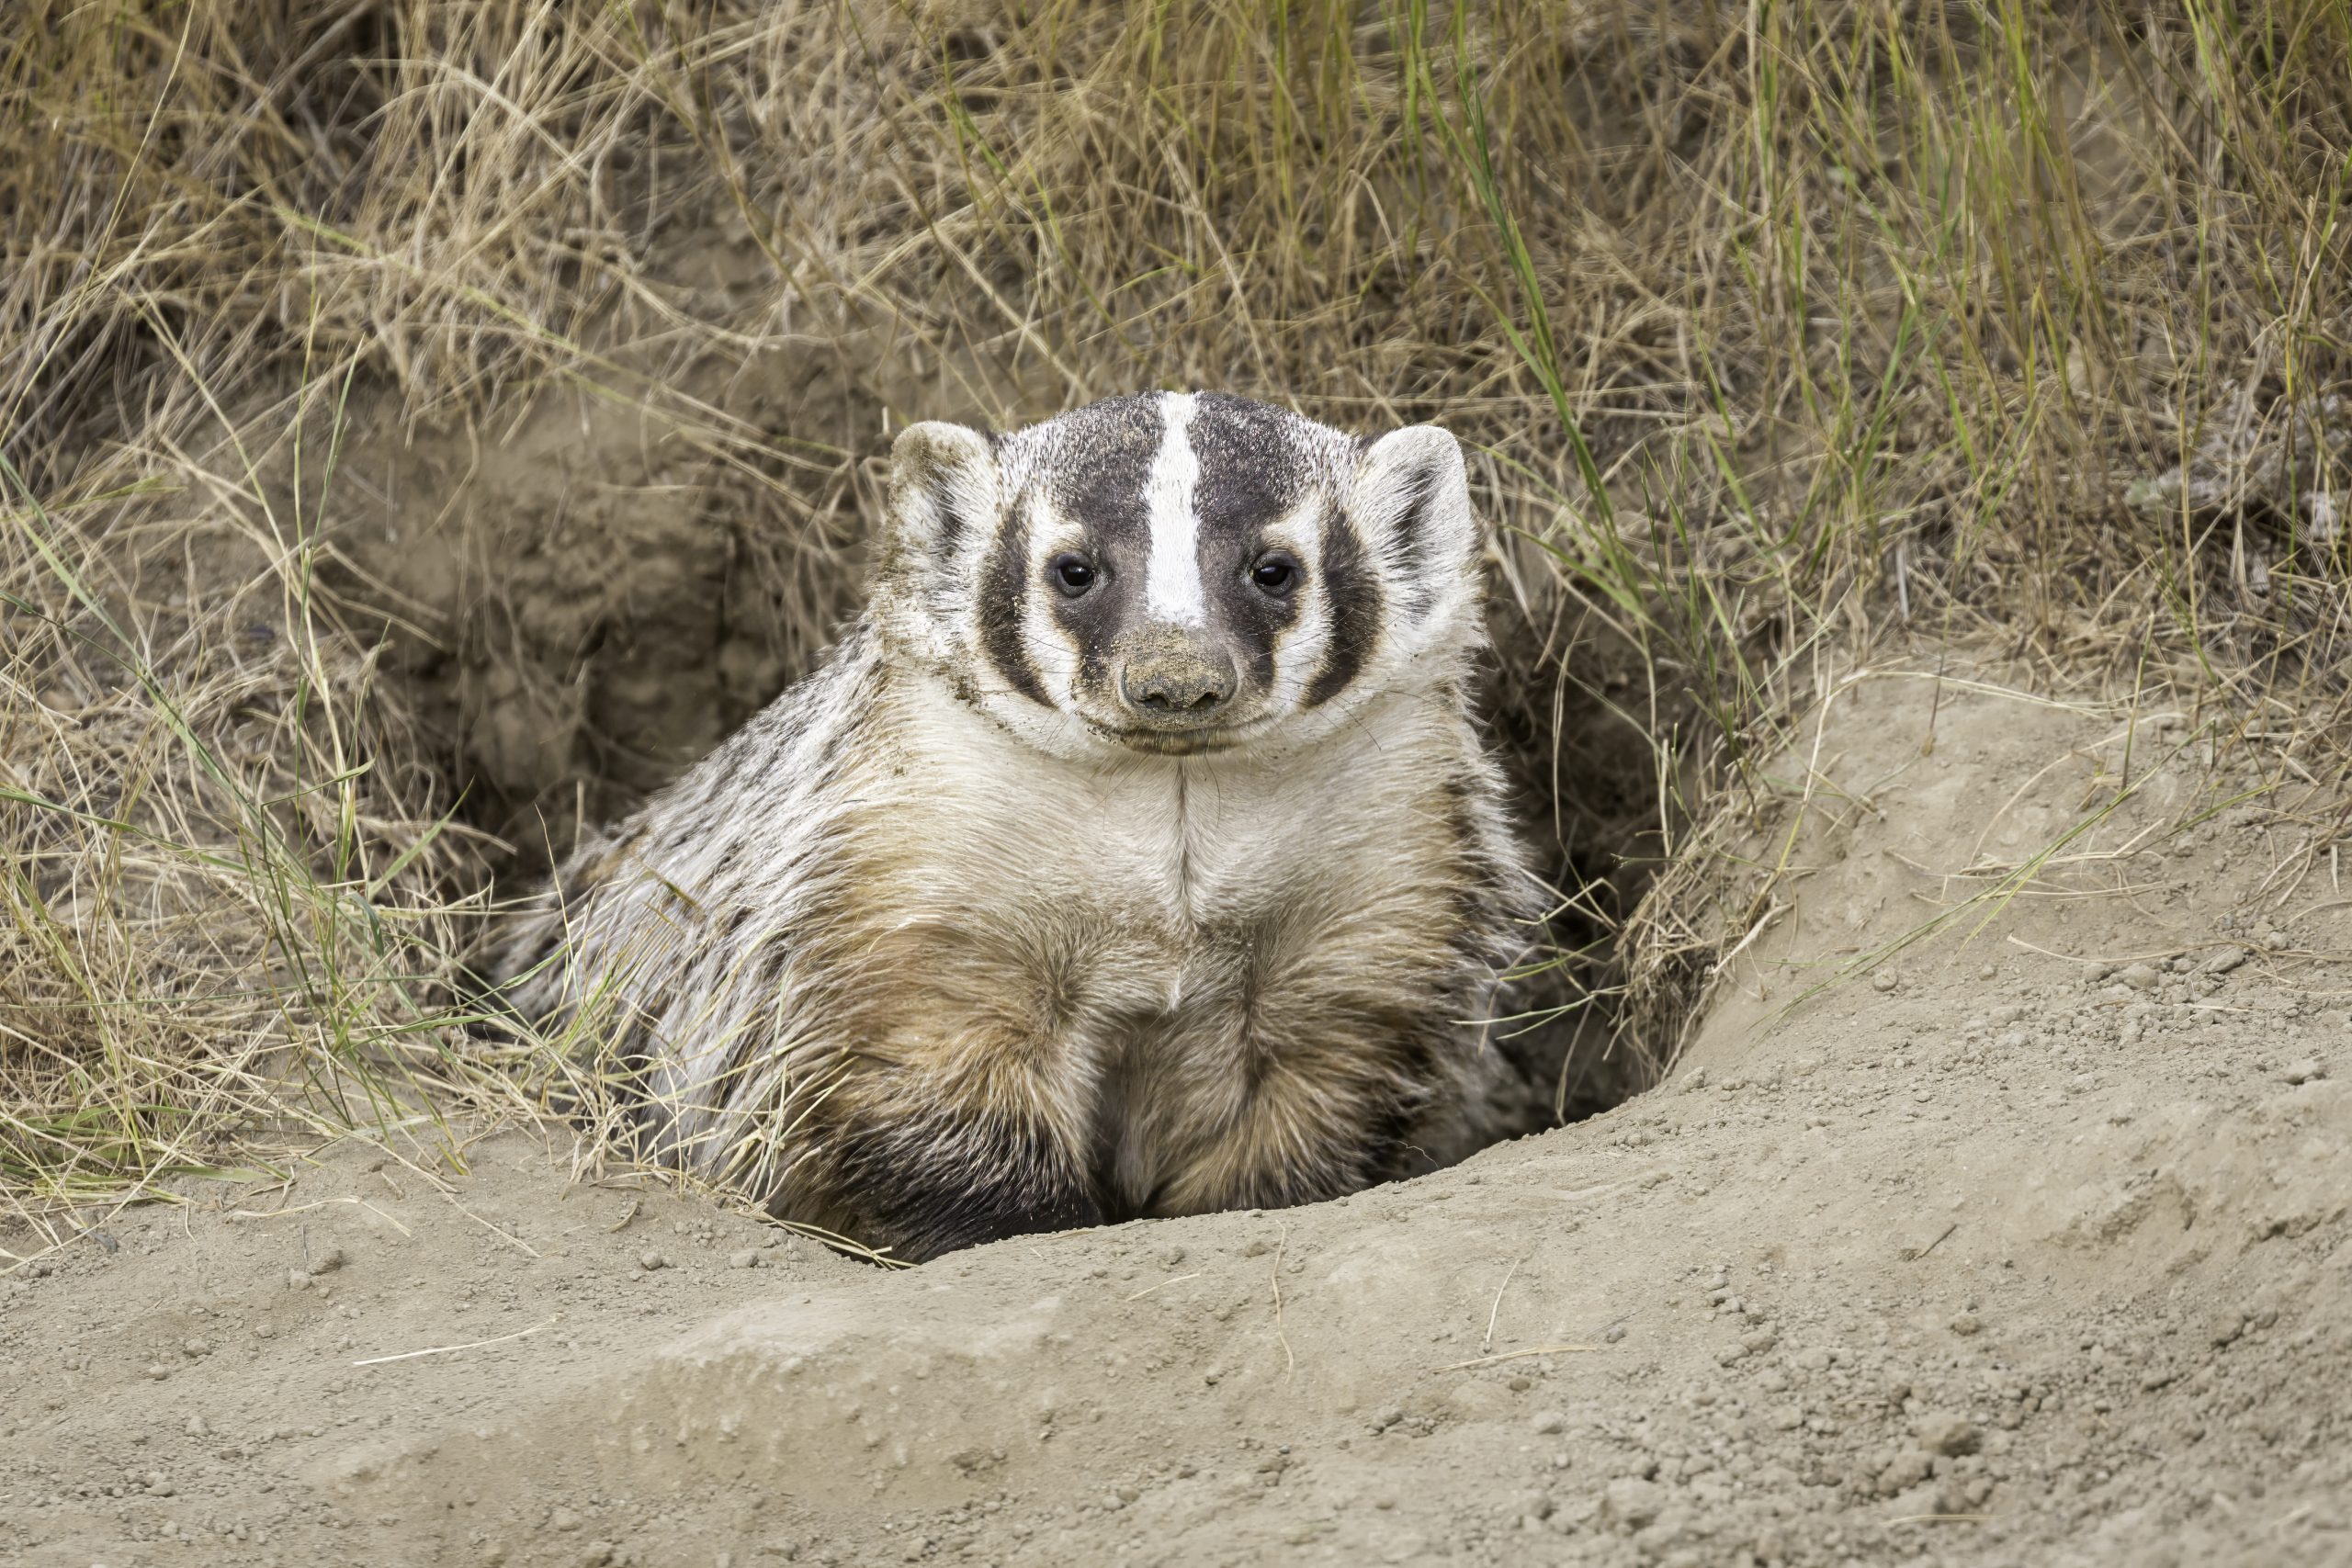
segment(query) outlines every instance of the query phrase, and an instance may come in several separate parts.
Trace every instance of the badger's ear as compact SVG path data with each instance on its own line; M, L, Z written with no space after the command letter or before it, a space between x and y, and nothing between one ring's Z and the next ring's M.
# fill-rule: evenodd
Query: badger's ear
M1361 444L1350 512L1363 538L1387 568L1387 577L1408 611L1422 615L1460 600L1481 549L1480 529L1471 505L1461 445L1452 434L1430 424L1402 429Z
M967 427L939 421L909 425L896 439L891 451L886 567L921 576L947 571L966 549L993 528L998 504L998 467L989 438Z

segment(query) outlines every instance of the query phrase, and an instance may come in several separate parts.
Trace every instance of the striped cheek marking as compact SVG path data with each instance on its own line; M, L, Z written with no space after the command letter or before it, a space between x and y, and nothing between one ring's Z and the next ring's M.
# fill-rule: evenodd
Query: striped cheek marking
M1010 511L1005 526L983 566L977 607L980 644L984 655L1012 690L1040 705L1052 705L1025 640L1024 615L1035 577L1030 561L1030 533L1025 509L1016 506Z
M1145 607L1153 620L1191 626L1204 626L1206 616L1205 593L1199 565L1198 461L1188 434L1195 402L1192 394L1170 393L1161 396L1162 438L1147 479L1145 498L1149 525L1149 549L1146 580Z

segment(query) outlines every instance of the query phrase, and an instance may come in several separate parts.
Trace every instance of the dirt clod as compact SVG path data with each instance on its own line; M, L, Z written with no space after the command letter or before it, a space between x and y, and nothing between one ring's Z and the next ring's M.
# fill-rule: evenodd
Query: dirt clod
M1915 1432L1922 1448L1932 1453L1954 1457L1975 1453L1982 1447L1982 1435L1973 1423L1963 1417L1951 1415L1928 1415L1919 1418L1915 1427Z
M1657 1519L1665 1505L1666 1495L1663 1489L1653 1482L1634 1477L1624 1477L1610 1482L1604 1490L1600 1511L1603 1520L1629 1531L1641 1530Z
M1928 1453L1914 1450L1901 1451L1886 1461L1874 1477L1874 1488L1881 1496L1894 1496L1924 1482L1931 1473L1933 1461Z

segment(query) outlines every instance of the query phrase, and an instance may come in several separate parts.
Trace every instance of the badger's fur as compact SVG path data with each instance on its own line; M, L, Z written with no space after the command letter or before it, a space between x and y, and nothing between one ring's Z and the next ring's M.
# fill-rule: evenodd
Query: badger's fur
M1278 409L1207 392L1119 397L1005 436L926 423L898 437L868 609L831 660L622 825L577 852L504 955L516 1002L534 1016L584 1023L633 1074L642 1133L657 1157L762 1193L773 1211L914 1258L1026 1230L1331 1197L1476 1147L1499 1060L1485 1032L1497 975L1525 943L1532 893L1465 699L1470 660L1482 638L1480 542L1456 440L1427 425L1360 441Z

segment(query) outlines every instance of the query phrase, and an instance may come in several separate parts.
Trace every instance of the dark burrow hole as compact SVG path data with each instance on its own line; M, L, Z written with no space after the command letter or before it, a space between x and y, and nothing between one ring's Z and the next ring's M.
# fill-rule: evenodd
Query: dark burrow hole
M799 397L791 437L831 444L842 456L813 484L805 464L681 457L624 416L549 396L491 461L461 436L357 428L345 467L361 479L336 501L342 592L383 642L382 678L401 688L458 799L458 818L501 840L492 857L500 897L524 893L587 827L609 823L702 756L817 661L862 601L865 522L878 509L879 407L852 391L839 399L833 428L810 431L805 412L823 400ZM1630 914L1647 883L1660 842L1654 749L1625 716L1645 676L1637 650L1596 637L1567 598L1533 607L1498 591L1488 609L1495 649L1482 675L1488 736L1510 777L1515 816L1543 873L1569 894L1545 933L1557 958L1521 982L1497 1037L1524 1082L1523 1114L1503 1135L1521 1135L1600 1112L1650 1086L1657 1075L1649 1048L1619 1026L1616 923Z

